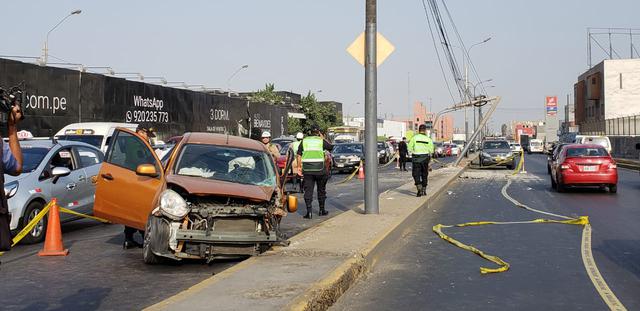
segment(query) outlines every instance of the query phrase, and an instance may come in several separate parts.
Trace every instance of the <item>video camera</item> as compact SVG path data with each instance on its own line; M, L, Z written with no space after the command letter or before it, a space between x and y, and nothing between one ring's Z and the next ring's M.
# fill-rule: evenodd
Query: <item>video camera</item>
M8 114L12 112L13 107L24 102L26 98L26 94L23 91L21 87L23 87L23 83L12 87L7 91L0 86L0 111ZM24 118L24 114L23 112L21 119L22 121Z

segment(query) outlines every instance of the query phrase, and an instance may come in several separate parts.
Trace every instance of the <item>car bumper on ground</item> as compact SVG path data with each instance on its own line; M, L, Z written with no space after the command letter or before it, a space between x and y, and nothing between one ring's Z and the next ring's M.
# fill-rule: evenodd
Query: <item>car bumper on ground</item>
M513 157L484 157L481 159L483 167L484 166L488 166L492 165L499 166L514 166L515 164L515 158Z

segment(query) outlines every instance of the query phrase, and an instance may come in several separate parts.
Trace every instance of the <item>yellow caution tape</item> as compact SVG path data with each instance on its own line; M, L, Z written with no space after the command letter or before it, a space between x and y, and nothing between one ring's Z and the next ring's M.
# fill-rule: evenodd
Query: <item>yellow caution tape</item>
M380 166L382 168L386 167L394 162L394 161L399 155L399 154L397 151L387 163Z
M503 272L508 270L510 266L509 264L497 256L487 254L475 247L463 243L445 234L442 230L442 228L462 227L488 225L502 225L540 223L550 223L576 225L588 225L589 221L588 216L581 216L574 219L564 220L536 219L527 221L505 222L486 221L470 222L453 225L448 225L436 224L432 229L440 238L462 249L470 251L487 260L495 263L501 267L499 268L492 268L480 267L481 274L498 273Z
M362 168L363 163L361 160L360 163L356 168L348 177L341 181L336 183L337 184L342 184L347 182L351 180L359 170L361 166Z
M524 152L521 152L520 160L517 166L514 170L512 174L513 175L517 174L522 168L524 164Z
M52 206L58 202L55 200L53 200L48 203L45 206L16 236L12 239L12 243L11 247L15 246L18 243L35 227L37 223L41 221L43 217L47 214ZM105 223L109 222L109 221L98 217L87 215L70 210L65 208L59 207L60 212L74 215L86 218L93 219ZM4 252L0 252L0 256L4 254Z
M60 207L60 212L66 213L81 217L95 220L101 222L106 223L110 222L108 220L101 218L93 216L87 215L81 213L75 212L75 211Z

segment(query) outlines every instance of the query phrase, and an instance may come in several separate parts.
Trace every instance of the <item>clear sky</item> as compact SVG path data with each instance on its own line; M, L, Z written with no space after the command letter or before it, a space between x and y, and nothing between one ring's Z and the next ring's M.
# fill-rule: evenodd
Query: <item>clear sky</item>
M40 56L46 32L73 9L83 9L82 14L71 17L50 35L50 55L71 62L94 66L110 66L120 72L140 72L147 76L163 76L170 80L224 88L230 75L244 63L250 66L234 78L231 89L243 91L256 90L273 81L278 89L301 93L320 90L319 99L343 101L346 114L363 115L363 104L364 69L344 50L364 28L364 0L293 0L125 1L121 0L103 1L62 0L58 1L5 1L3 5L3 37L0 55ZM530 1L518 0L446 1L467 47L488 37L492 40L472 49L471 56L482 79L493 78L490 94L503 96L502 104L495 117L494 128L512 119L542 119L545 95L557 95L562 106L578 75L587 69L586 46L586 27L639 27L640 0L550 0ZM378 108L381 115L403 116L408 114L408 71L410 75L411 101L432 102L433 110L440 110L452 104L439 69L420 0L378 0L378 30L395 45L396 50L379 69ZM601 60L605 54L594 48L594 59ZM618 52L628 58L629 47L619 47ZM461 126L462 113L455 113L456 125Z

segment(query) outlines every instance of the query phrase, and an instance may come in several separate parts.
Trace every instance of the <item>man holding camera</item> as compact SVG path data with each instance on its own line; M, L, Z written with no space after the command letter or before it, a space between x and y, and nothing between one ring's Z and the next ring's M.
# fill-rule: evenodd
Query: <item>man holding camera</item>
M17 125L23 117L19 101L15 100L10 111L7 112L7 123L8 143L4 142L0 137L0 159L2 159L2 165L0 165L0 183L4 185L4 173L14 176L20 175L22 171L23 158L17 135ZM10 228L10 217L7 200L4 191L0 191L0 251L6 251L11 249L12 242ZM6 100L4 97L2 100Z

